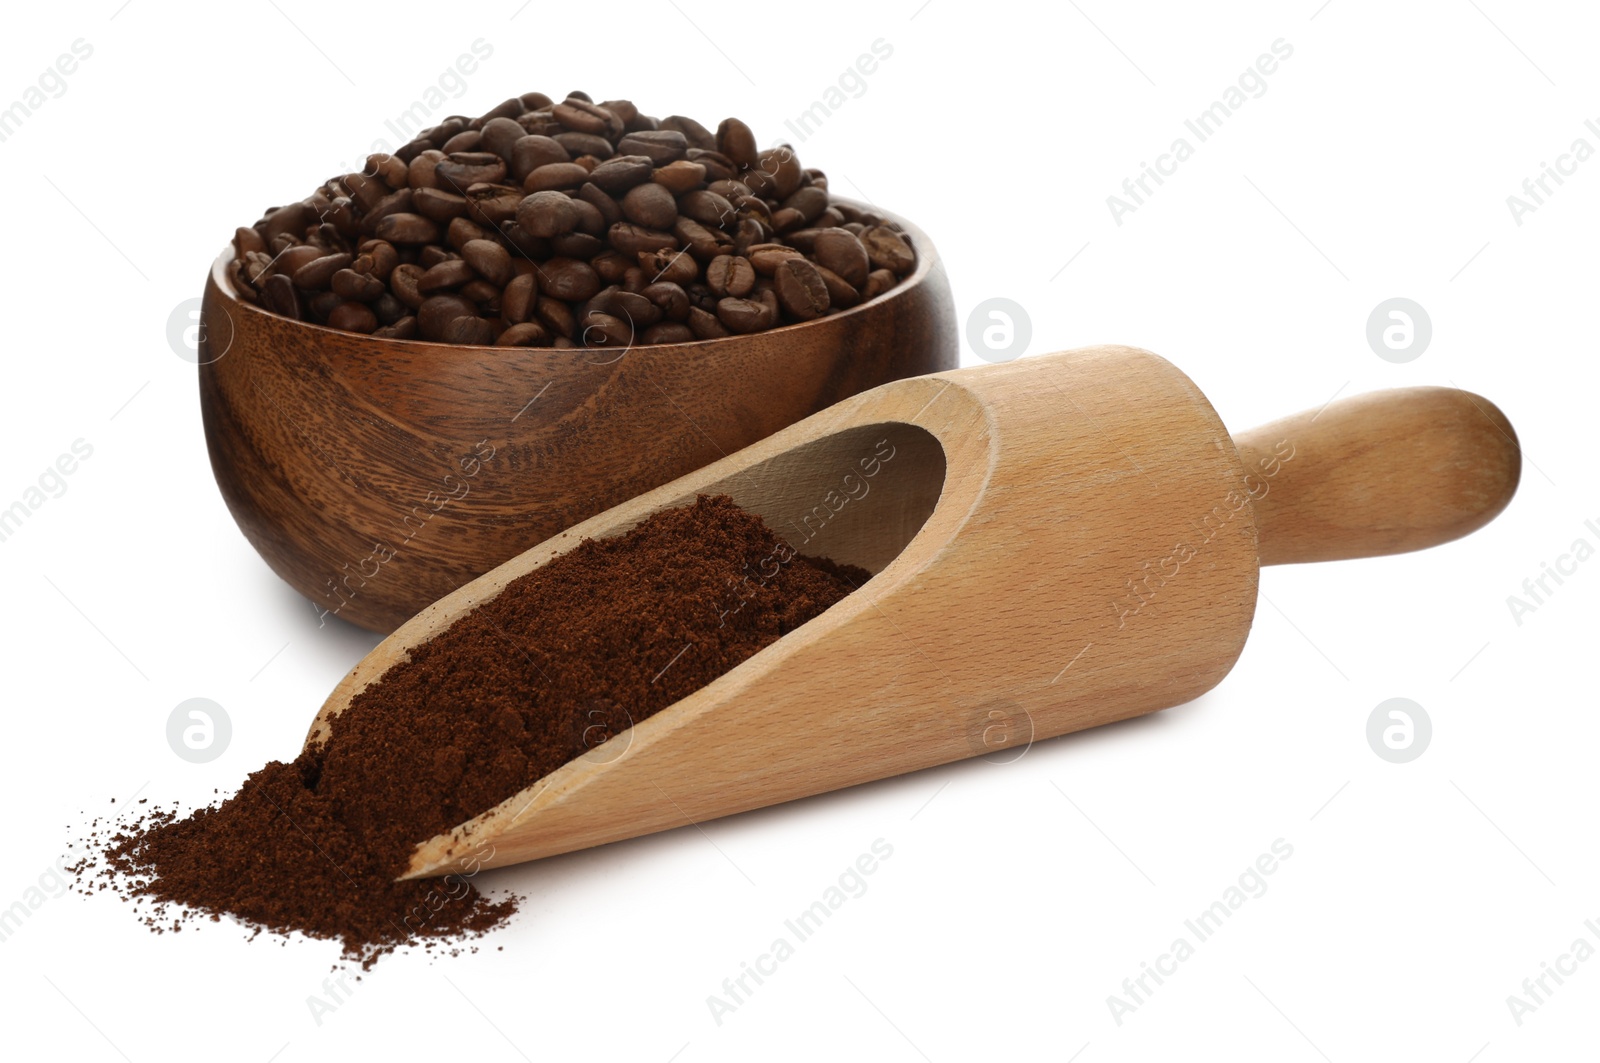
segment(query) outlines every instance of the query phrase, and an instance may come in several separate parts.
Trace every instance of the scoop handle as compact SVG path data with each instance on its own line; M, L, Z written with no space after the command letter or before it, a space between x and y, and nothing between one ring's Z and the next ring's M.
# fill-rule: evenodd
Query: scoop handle
M1418 387L1374 392L1347 398L1264 425L1235 437L1260 533L1259 554L1261 565L1334 560L1401 553L1445 543L1479 529L1505 508L1517 488L1521 469L1520 445L1508 418L1487 399L1456 388Z

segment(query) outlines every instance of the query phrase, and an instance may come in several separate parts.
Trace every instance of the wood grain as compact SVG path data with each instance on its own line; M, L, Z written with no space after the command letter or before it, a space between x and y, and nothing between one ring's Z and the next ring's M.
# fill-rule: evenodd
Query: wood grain
M955 367L959 341L947 279L931 241L911 223L899 220L919 253L917 270L896 288L845 312L774 331L714 341L614 351L471 347L387 340L290 321L235 298L224 275L228 253L216 262L205 288L199 380L205 435L217 484L240 529L274 571L328 614L383 633L473 578L571 525L742 448L832 404L886 382Z

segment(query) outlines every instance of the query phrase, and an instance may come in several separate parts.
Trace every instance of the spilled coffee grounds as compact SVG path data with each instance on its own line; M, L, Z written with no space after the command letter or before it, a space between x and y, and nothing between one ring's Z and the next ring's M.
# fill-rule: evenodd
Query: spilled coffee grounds
M760 520L723 496L701 496L693 505L656 514L622 537L584 543L507 585L503 593L457 621L353 699L332 722L328 740L288 762L273 762L249 776L235 796L181 819L172 812L154 812L105 843L102 875L122 893L151 904L144 918L155 930L180 929L185 919L229 916L261 929L343 941L346 958L369 965L401 943L436 945L475 936L509 918L516 899L490 900L471 885L472 865L447 878L399 882L416 844L485 812L600 742L688 695L830 607L870 576L864 570L798 555Z

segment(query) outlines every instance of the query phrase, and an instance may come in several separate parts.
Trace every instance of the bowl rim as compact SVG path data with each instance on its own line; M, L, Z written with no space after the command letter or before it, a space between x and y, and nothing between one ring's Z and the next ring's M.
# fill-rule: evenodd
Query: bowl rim
M902 216L861 201L830 195L830 202L839 202L869 211L901 226L903 233L912 242L917 258L913 271L894 286L871 299L837 313L756 332L665 344L627 344L619 353L693 348L719 344L726 340L738 340L792 333L805 328L831 325L907 294L926 280L936 267L943 267L931 240L921 228ZM457 344L417 339L399 339L337 329L328 326L285 317L239 297L227 275L227 268L234 258L233 243L229 240L213 264L209 278L219 294L244 313L262 315L274 321L337 337L345 342L369 341L385 349L440 348L453 351L498 352L555 352L561 349L548 347ZM573 347L574 351L610 351L614 348Z

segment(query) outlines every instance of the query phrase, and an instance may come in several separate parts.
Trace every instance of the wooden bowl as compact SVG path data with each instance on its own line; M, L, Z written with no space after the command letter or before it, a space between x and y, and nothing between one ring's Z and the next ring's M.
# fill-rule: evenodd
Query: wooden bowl
M290 320L238 299L225 275L231 247L213 265L203 296L199 381L204 429L215 479L237 524L273 570L328 615L385 633L450 591L569 526L732 453L836 402L886 382L956 367L959 339L948 283L932 244L921 230L898 217L919 256L914 273L888 292L842 313L757 334L683 344L575 350L465 346L377 338Z

